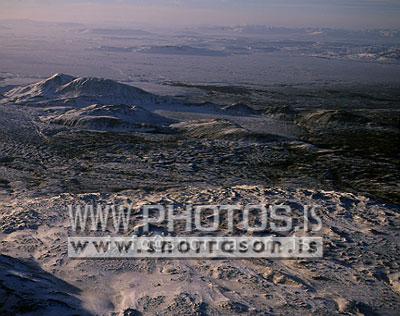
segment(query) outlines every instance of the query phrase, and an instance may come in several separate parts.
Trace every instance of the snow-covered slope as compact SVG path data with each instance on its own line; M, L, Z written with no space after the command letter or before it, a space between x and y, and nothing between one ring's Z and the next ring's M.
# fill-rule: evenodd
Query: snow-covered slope
M269 142L284 139L281 136L270 134L254 132L238 124L227 119L216 118L214 119L207 119L186 121L170 125L173 128L185 135L192 138L201 138L215 140L242 141L246 141Z
M152 104L156 102L157 97L150 93L138 88L107 79L93 78L77 78L63 74L57 74L47 79L27 86L16 88L6 93L4 103L8 103L34 105L72 105L81 107L96 103L101 104L136 104L141 105Z
M79 299L79 290L73 286L44 271L39 267L31 263L0 254L0 315L90 315L90 312L85 311Z
M225 119L203 119L205 120L187 121L171 125L174 128L178 130L184 134L190 137L197 138L218 139L233 140L242 140L249 139L253 136L251 132L237 124Z
M96 130L129 131L141 128L145 128L164 127L169 125L175 121L172 120L146 110L138 106L126 105L103 105L95 104L84 108L72 110L58 116L46 118L47 122L85 129Z
M196 138L213 138L213 139L241 137L248 134L247 130L236 124L227 120L221 119L212 119L208 120L188 121L171 125L177 129L183 132L187 135Z
M64 74L55 74L55 75L45 80L36 83L21 87L18 87L7 92L5 95L10 101L14 101L16 103L20 103L43 99L48 98L53 98L57 96L57 92L59 88L68 83L72 81L77 78Z

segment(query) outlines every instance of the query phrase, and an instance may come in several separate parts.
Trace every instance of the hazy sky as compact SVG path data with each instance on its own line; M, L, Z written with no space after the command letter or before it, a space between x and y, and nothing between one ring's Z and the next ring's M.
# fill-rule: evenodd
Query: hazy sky
M223 25L250 24L262 24L284 26L319 26L360 28L375 27L383 27L400 28L400 0L0 0L0 19L27 19L53 21L64 21L98 23L105 22L163 25L180 25L203 24Z

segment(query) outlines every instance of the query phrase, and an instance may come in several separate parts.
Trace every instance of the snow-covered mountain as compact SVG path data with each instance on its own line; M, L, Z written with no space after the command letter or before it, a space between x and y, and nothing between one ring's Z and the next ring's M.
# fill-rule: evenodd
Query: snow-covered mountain
M92 104L129 104L146 105L155 103L158 100L156 96L141 89L111 80L89 77L91 78L78 78L64 74L56 74L48 79L22 87L15 88L5 94L5 99L2 103L8 103L32 105L70 105L79 107L83 107Z

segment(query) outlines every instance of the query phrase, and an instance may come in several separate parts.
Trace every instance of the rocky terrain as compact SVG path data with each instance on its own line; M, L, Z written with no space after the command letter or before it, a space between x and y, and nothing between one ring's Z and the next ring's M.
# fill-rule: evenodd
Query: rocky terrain
M80 78L59 74L39 82L5 91L0 103L0 314L59 315L286 315L396 315L400 309L400 232L398 156L399 126L398 100L396 95L387 96L383 101L373 100L364 110L329 106L315 107L315 93L308 107L302 102L261 107L259 102L250 103L255 97L259 101L262 93L248 89L248 104L220 105L215 100L233 100L235 93L223 88L213 94L215 103L204 103L158 96L133 87L105 79ZM323 226L324 258L316 260L221 259L209 260L132 259L126 260L72 260L67 255L67 236L72 234L67 209L68 204L87 203L103 204L128 200L136 206L146 204L233 204L264 203L289 204L296 218L302 216L302 204L318 204ZM352 96L342 91L350 104L366 100L358 94ZM182 227L178 226L175 234L183 234ZM287 236L295 235L297 231L288 231ZM157 230L165 229L161 223Z

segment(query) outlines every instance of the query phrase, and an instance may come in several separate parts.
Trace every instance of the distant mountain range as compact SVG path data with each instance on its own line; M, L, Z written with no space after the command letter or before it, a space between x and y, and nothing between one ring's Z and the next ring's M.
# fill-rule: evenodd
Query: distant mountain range
M222 31L226 31L245 34L262 34L271 33L284 35L285 34L298 34L319 35L348 37L351 36L360 36L367 37L400 38L400 30L386 29L374 29L356 30L333 28L319 28L315 27L303 28L271 27L273 26L259 25L244 25L240 26L214 27Z
M203 104L187 103L177 100L172 97L159 96L145 91L139 88L108 79L89 77L87 78L83 77L79 78L65 74L56 74L39 82L15 88L5 92L0 100L0 104L12 104L39 107L59 107L75 109L83 108L93 105L117 105L138 106L149 111L161 110L217 114L234 115L253 115L258 113L245 104L235 104L223 107L219 105L211 103Z
M54 124L81 129L103 131L126 132L133 132L138 130L142 132L169 131L169 126L179 121L166 115L158 113L158 110L169 112L179 112L215 115L242 116L250 116L260 114L247 105L239 103L224 107L211 103L201 104L187 103L168 97L158 96L136 87L117 82L112 80L92 77L86 78L79 78L69 75L60 73L35 83L15 88L4 93L0 103L4 105L15 105L33 107L39 109L41 122Z

